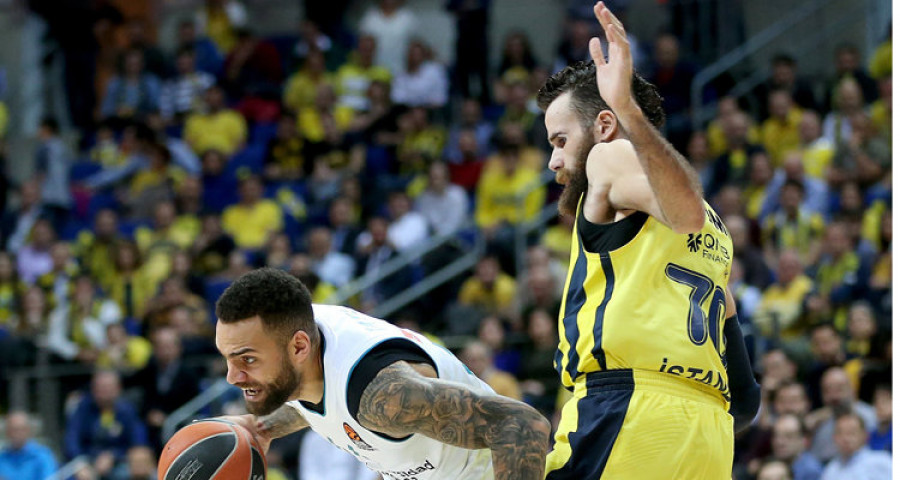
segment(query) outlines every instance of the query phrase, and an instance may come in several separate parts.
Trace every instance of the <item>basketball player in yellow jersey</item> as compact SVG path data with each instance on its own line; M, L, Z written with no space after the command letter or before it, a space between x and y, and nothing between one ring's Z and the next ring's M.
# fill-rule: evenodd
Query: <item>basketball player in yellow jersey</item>
M624 28L601 2L594 10L609 40L609 60L605 60L597 38L590 41L592 60L571 66L551 77L537 94L553 149L549 165L565 188L559 203L561 213L576 216L569 272L559 318L560 345L554 361L564 386L575 394L563 409L552 452L547 457L546 480L651 479L731 479L734 431L750 424L759 406L759 388L754 380L727 283L731 265L732 241L720 218L703 199L695 171L656 130L663 122L662 102L654 87L633 73L632 60Z

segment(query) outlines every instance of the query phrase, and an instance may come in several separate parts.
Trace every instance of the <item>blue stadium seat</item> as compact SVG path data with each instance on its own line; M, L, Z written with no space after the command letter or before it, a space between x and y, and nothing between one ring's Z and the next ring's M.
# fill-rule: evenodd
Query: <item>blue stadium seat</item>
M75 216L69 216L59 232L60 239L67 242L71 242L77 239L79 232L83 230L91 227L90 223L80 219Z
M96 192L91 198L89 202L86 218L93 219L99 210L106 208L110 208L118 211L118 202L115 196L112 192Z
M103 168L98 164L85 159L80 159L72 165L70 172L70 182L79 182L100 171Z
M183 124L172 124L174 125L169 125L165 127L165 132L166 136L181 139L183 135Z
M294 63L296 59L294 52L295 46L299 40L299 36L294 34L283 34L281 35L271 35L266 37L265 40L271 43L278 51L282 66L285 78L289 77L297 67Z
M247 169L254 173L258 174L262 173L266 147L264 144L251 143L232 157L228 163L227 170L232 173L237 172L242 169Z
M271 139L275 137L277 132L278 126L276 122L257 122L250 128L249 139L250 144L267 145Z
M456 233L456 237L463 242L468 246L472 246L476 243L479 236L480 236L480 230L476 227L469 228L464 228Z
M230 280L218 280L212 279L206 281L204 287L204 297L210 309L210 322L214 325L216 320L215 311L215 303L221 295L232 283Z
M134 238L135 231L140 227L150 226L148 222L141 220L120 220L118 228L120 234L127 238Z

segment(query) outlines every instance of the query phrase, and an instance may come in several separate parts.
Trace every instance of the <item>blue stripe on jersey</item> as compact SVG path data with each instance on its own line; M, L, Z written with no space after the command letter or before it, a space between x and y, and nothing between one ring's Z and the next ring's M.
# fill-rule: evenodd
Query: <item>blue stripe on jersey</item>
M567 356L566 370L573 381L578 375L579 355L577 349L577 341L579 337L578 314L586 302L586 295L584 284L587 273L587 261L583 248L579 248L579 254L572 273L566 298L565 314L563 320L564 333L569 345ZM560 367L556 369L561 372Z
M593 332L594 338L593 337L594 345L592 351L592 355L596 359L601 370L606 370L606 363L605 354L602 347L602 332L605 312L607 305L612 297L615 280L615 276L610 256L608 252L604 252L600 254L601 266L605 276L605 288L604 297L601 303L597 308L596 312Z
M592 372L587 374L587 396L577 400L577 428L568 434L568 440L571 447L571 453L566 463L558 469L546 473L545 480L599 480L602 476L617 438L625 419L634 389L634 382L631 370L613 370L605 372Z

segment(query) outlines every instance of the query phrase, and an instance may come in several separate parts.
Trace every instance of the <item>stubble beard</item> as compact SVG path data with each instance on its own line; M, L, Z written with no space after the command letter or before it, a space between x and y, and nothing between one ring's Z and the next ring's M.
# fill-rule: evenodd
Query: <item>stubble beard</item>
M277 378L271 383L262 385L264 396L262 400L258 402L250 402L245 400L246 407L248 412L258 416L267 415L275 411L290 399L291 396L302 382L302 377L300 373L295 371L292 364L285 355L282 360L282 367Z
M588 185L588 180L586 174L586 164L587 158L594 144L588 141L590 135L585 135L582 144L576 153L576 163L573 171L562 169L557 174L557 182L565 185L558 202L558 209L561 215L575 216L577 211L578 204L583 194L587 191Z

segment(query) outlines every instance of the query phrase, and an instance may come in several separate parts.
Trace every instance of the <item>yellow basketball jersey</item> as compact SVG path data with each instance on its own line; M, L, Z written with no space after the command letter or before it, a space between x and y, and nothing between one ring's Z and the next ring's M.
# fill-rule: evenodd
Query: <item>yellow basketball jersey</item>
M731 266L732 241L722 221L710 206L705 204L707 219L701 231L695 234L678 234L651 216L638 212L618 222L605 225L590 225L584 217L579 203L572 241L571 260L559 317L560 345L553 362L565 386L571 389L579 378L589 372L619 369L645 370L672 374L709 386L711 393L718 391L726 402L730 401L727 375L723 361L725 348L723 335L726 301L725 291ZM632 223L632 232L606 250L590 251L585 245L585 232L579 231L579 226L603 229L619 228L625 222Z

